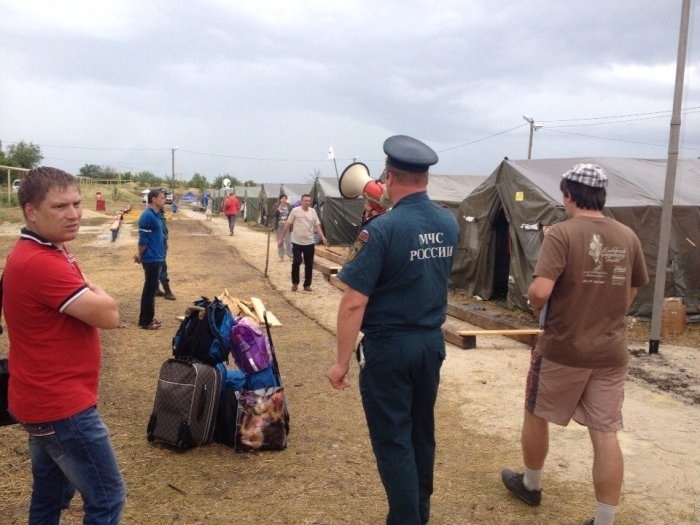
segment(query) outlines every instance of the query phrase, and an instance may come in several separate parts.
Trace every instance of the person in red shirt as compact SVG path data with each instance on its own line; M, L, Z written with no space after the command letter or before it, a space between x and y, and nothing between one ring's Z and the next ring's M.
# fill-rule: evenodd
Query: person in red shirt
M234 235L235 224L237 216L240 211L240 204L235 194L230 194L232 195L227 196L223 203L222 210L227 217L229 226L230 236Z
M62 508L66 507L76 490L80 492L84 505L85 523L115 524L119 522L125 501L125 488L106 427L97 411L101 350L98 328L113 329L119 325L118 303L102 287L87 280L65 243L77 237L82 213L81 198L77 180L71 175L55 168L42 167L29 170L18 192L18 199L26 221L20 238L9 254L3 274L3 306L8 331L10 378L8 392L9 411L27 432L32 465L33 483L28 522L32 524L59 523Z

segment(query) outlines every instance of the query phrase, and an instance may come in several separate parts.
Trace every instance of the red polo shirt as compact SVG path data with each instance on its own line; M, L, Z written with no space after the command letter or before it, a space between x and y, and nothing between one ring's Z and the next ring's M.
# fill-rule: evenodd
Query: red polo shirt
M21 238L10 253L3 274L3 307L8 331L10 378L8 395L10 412L19 421L29 423L47 422L67 418L97 403L101 352L98 329L62 312L70 303L89 289L76 262L67 250L62 250L32 232L23 229Z

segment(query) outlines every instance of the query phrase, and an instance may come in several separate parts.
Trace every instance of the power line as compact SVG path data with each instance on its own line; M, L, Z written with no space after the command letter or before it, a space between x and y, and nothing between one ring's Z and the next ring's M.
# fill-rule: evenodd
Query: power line
M565 122L587 121L594 120L612 119L654 115L663 116L670 116L672 111L666 110L661 111L638 113L625 114L619 115L595 117L562 119L554 120L538 120L538 122L546 123ZM685 108L682 112L696 112L693 110L700 110L700 106L694 106L696 107Z
M588 138L592 138L600 140L623 142L642 145L660 147L667 147L669 144L659 144L623 139L584 134L580 133L570 132L543 127L541 131L570 135L578 136ZM686 150L700 150L700 147L696 148L681 147L681 149Z
M529 125L527 124L520 124L513 127L496 133L491 135L474 140L470 142L439 150L440 153L456 149L487 140L514 130Z

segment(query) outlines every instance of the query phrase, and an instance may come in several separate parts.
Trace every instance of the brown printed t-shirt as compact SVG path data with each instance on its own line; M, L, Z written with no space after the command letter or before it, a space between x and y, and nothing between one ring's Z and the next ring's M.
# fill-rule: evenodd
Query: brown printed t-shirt
M544 330L537 344L537 351L545 358L563 365L588 368L598 368L624 366L628 362L627 339L625 320L629 288L647 285L648 276L640 241L630 228L608 217L583 217L579 216L560 223L551 228L545 236L540 255L533 274L556 281L550 299L548 316Z

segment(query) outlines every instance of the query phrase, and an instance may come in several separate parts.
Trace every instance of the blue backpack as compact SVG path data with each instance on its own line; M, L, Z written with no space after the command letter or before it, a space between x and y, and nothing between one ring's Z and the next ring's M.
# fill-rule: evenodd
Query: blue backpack
M227 305L216 298L212 301L202 296L203 298L194 302L194 306L190 308L185 318L181 323L172 341L173 357L196 360L214 366L220 363L227 361L230 350L228 335L235 321Z

